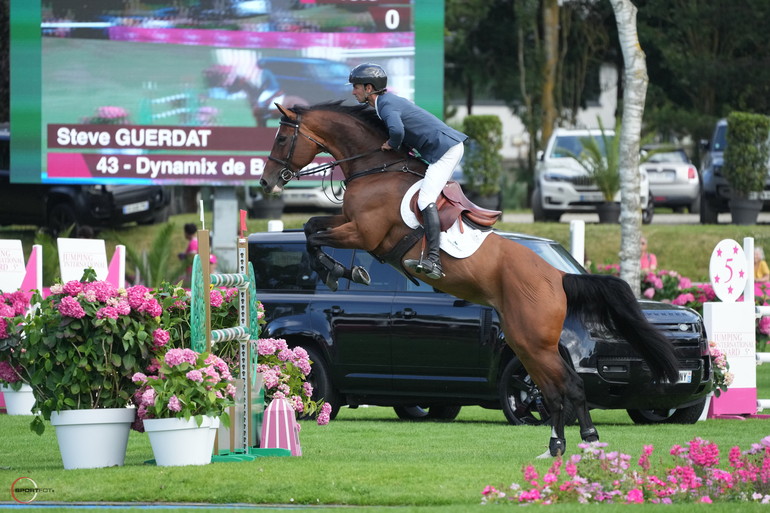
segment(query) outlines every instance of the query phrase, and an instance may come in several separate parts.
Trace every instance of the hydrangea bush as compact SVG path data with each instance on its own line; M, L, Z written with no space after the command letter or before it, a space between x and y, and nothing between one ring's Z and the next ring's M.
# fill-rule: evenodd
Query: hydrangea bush
M227 364L218 356L208 353L198 353L190 349L170 348L147 369L151 376L138 371L131 378L139 387L134 396L134 402L137 406L137 420L133 428L143 431L141 423L144 419L161 418L180 418L189 419L194 416L200 426L203 416L220 417L225 426L229 426L229 417L226 412L227 407L232 405L236 392L233 377Z
M169 342L169 334L161 327L169 321L167 298L158 298L146 287L140 285L119 290L106 281L96 281L94 270L87 270L82 280L53 285L46 299L36 293L31 300L37 309L26 318L24 350L19 359L23 380L32 386L36 401L35 409L41 413L33 418L32 428L40 434L44 429L43 419L49 420L51 412L87 408L120 408L130 404L135 387L131 379L134 374L147 368L153 356Z
M22 344L24 337L24 317L30 305L31 292L16 291L18 292L0 294L0 385L8 385L14 390L19 390L24 383L21 373L22 369L19 360L24 350Z
M599 442L578 444L584 452L566 458L558 457L542 476L532 464L523 468L523 481L506 487L486 486L482 492L482 504L521 504L596 503L636 504L647 503L663 504L696 502L701 503L740 501L770 504L770 437L766 437L744 452L737 446L732 447L727 454L728 465L720 467L720 451L717 444L696 437L684 447L677 444L671 448L665 461L662 455L656 464L653 457L654 445L645 445L636 462L629 454L606 450L608 444Z

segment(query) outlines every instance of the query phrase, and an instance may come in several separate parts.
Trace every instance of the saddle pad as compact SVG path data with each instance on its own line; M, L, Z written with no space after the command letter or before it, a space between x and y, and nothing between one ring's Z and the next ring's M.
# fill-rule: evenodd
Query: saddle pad
M473 228L469 224L464 224L461 230L459 219L449 228L441 233L441 239L440 246L442 250L451 256L457 258L466 258L472 255L480 246L491 231L483 231ZM422 183L422 179L411 186L401 203L401 212L402 220L411 228L416 228L420 226L420 223L410 208L410 200L417 193Z

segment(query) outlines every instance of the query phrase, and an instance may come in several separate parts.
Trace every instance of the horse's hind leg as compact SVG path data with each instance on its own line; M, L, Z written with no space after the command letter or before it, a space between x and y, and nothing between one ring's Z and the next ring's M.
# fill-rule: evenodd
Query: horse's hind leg
M566 391L568 400L570 400L575 408L581 431L580 430L581 439L586 442L594 442L599 440L598 433L593 424L591 416L587 406L583 381L577 373L569 364L565 364L567 375L567 382Z

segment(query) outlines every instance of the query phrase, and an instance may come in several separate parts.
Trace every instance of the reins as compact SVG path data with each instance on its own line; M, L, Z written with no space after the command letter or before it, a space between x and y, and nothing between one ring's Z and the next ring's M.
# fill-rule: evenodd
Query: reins
M331 151L321 142L300 130L301 115L298 115L296 122L281 119L280 124L286 126L290 126L294 128L294 132L288 154L284 160L268 155L268 159L277 163L283 166L279 174L281 179L287 182L294 178L298 178L334 168L341 163L356 160L382 151L378 148L368 152L329 162L303 170L292 170L290 162L295 148L298 136L301 135L320 147L327 153L331 154ZM403 158L396 161L384 164L355 173L343 181L343 186L345 186L355 179L374 174L377 174L388 171L388 168L396 164L408 161L408 158ZM399 171L411 173L421 177L424 175L412 170L406 164Z

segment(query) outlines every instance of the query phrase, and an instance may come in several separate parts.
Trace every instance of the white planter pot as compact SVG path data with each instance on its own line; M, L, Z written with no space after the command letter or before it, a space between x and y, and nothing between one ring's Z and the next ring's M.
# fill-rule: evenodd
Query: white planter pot
M135 408L111 408L107 409L88 409L51 412L51 424L55 427L61 455L65 469L92 468L122 466L124 462L130 428L136 413Z
M187 420L180 418L158 419L147 419L143 421L145 431L149 436L157 466L180 466L209 464L211 461L216 431L219 426L219 418L205 417L199 427L194 417Z
M32 411L35 401L31 386L24 384L19 391L13 390L10 385L4 385L0 386L5 401L6 409L8 415L32 415Z

